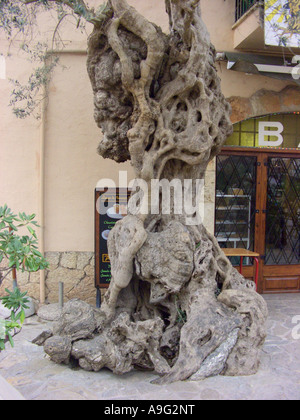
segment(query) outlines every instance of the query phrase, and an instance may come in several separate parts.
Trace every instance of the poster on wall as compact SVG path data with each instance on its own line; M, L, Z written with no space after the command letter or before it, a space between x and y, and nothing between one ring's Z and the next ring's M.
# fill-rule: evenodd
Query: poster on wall
M300 0L265 0L265 44L272 46L295 47L300 47Z
M107 242L110 232L117 222L127 215L127 205L131 191L127 189L96 189L95 192L95 288L108 288L111 280L111 267L108 252Z

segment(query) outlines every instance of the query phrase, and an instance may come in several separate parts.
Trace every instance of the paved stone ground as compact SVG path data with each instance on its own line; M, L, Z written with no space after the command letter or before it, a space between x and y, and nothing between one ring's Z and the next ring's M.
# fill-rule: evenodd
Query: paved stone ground
M149 383L155 376L150 373L136 371L120 377L115 376L108 369L100 372L87 372L55 364L46 358L42 348L32 344L31 340L47 327L46 322L42 323L36 316L27 319L26 324L20 334L15 337L15 347L0 354L0 400L10 399L45 400L199 400L300 400L300 294L282 294L278 295L263 295L269 306L268 336L262 352L260 371L256 375L247 377L225 377L219 376L199 382L179 382L168 385L159 386ZM299 327L293 321L298 323Z

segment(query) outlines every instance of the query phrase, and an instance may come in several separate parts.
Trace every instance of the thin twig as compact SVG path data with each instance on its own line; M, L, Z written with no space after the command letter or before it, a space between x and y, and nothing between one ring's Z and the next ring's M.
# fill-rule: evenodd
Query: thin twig
M56 34L58 31L60 25L65 18L65 17L70 16L71 16L70 14L65 12L59 20L54 30L52 38L52 50L54 50L54 46Z
M5 279L10 273L13 269L12 267L10 270L9 268L9 271L4 275L6 276L2 276L0 272L0 287L1 285Z
M95 14L93 10L89 9L83 0L77 0L75 4L71 1L67 0L47 0L50 2L61 3L59 4L65 5L69 7L77 14L84 17L86 20L92 22L93 18L95 18ZM40 0L22 0L23 4L27 5L40 2L38 1ZM81 6L83 8L84 12L85 13L81 13L77 7L77 6Z

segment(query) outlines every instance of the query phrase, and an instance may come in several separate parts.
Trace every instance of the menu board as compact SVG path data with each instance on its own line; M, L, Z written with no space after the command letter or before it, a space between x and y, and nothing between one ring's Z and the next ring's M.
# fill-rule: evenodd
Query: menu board
M95 192L95 288L108 288L111 280L111 267L108 252L107 240L110 232L118 221L122 219L127 213L127 205L130 195L130 191L127 189L96 189Z

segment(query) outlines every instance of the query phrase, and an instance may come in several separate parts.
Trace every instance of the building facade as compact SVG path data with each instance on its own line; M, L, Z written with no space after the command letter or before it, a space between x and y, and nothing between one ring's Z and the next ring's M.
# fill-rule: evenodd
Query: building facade
M253 1L236 1L236 21L232 27L234 51L223 53L229 71L242 73L245 82L257 74L257 89L252 93L246 94L242 89L240 95L232 95L227 98L232 106L232 121L234 125L234 133L227 141L221 155L217 158L216 171L216 192L215 233L221 245L225 247L242 247L260 254L258 291L266 293L271 292L295 292L300 290L300 171L300 154L299 109L300 91L298 70L300 30L299 2L266 1L265 2ZM253 278L254 274L250 259L246 259L245 275ZM262 87L258 84L267 79L273 83L273 88ZM287 38L283 43L282 36L284 24ZM291 18L296 27L288 26ZM289 82L282 88L278 87L284 81Z
M296 58L300 48L282 45L269 47L265 43L264 1L201 0L203 19L207 26L218 54L217 67L224 94L232 106L232 120L235 130L220 155L208 168L205 189L205 223L210 231L214 231L222 247L241 247L256 251L260 254L258 291L263 292L300 291L299 230L300 92ZM65 48L58 52L60 65L55 68L46 96L41 105L41 118L16 119L8 105L12 88L9 79L25 80L33 67L16 47L7 44L1 34L1 53L11 49L12 54L1 59L0 79L1 133L0 192L1 204L7 203L14 211L36 213L40 226L39 243L49 262L49 269L44 272L19 275L19 285L38 301L58 302L58 282L64 282L65 299L78 297L95 304L94 269L95 262L94 247L94 191L100 179L111 178L118 185L120 171L127 171L128 182L134 177L130 163L118 164L98 156L96 150L102 135L93 119L93 96L86 70L86 34L74 30L75 22L66 20L61 29ZM127 0L130 4L149 19L168 31L168 20L163 0ZM41 17L39 37L46 38L53 27L53 23L47 15ZM251 261L245 260L245 275L250 278L254 276L254 268ZM5 280L0 289L1 295L10 280Z

